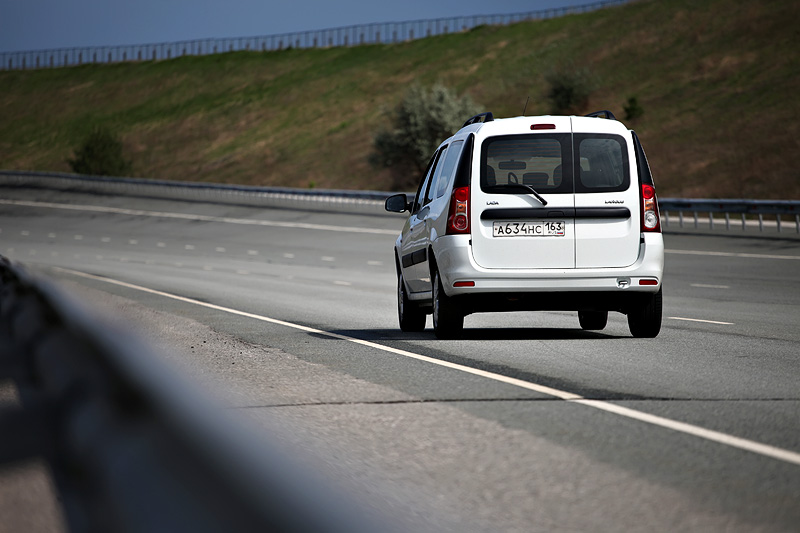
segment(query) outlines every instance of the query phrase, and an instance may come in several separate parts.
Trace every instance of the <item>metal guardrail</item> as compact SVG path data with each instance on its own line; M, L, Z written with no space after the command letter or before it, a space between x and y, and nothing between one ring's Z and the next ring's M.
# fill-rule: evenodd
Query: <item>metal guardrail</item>
M63 173L0 171L0 187L21 187L182 200L295 209L332 211L391 216L403 216L385 212L384 205L385 198L394 193L379 191L300 189L277 187L261 187L181 182L135 178L115 178L84 176ZM673 225L670 213L677 213L679 228L684 228L684 213L691 213L695 230L700 228L700 213L707 214L708 227L713 230L722 223L729 231L733 226L731 215L740 215L742 231L750 224L758 224L760 231L764 230L766 215L774 215L777 231L781 232L783 228L782 216L793 218L796 231L800 234L800 201L717 199L695 199L659 198L659 206L662 217L662 226L667 229ZM717 214L725 215L721 222L713 217ZM757 217L756 220L747 220L748 216Z
M463 16L392 23L373 23L328 29L263 36L221 39L207 39L155 44L65 48L45 50L0 53L0 70L51 68L87 64L124 62L131 61L166 60L188 55L195 56L237 51L275 51L290 48L316 48L343 47L367 44L389 44L468 30L483 25L506 25L527 20L547 19L587 12L627 3L630 0L605 0L584 5L509 14Z
M35 278L0 256L0 380L14 379L22 406L0 409L0 467L39 456L48 461L70 531L154 532L165 531L222 532L226 531L361 532L382 530L361 512L288 458L286 454L225 416L213 416L219 406L209 406L205 398L185 385L138 340L128 333L98 321L47 282Z
M741 228L744 232L748 224L747 215L757 216L759 231L764 231L764 215L774 215L777 232L782 232L782 215L793 219L796 232L800 235L800 201L758 200L716 199L688 199L664 198L659 200L659 208L662 216L663 226L668 228L671 222L669 212L678 212L679 227L684 228L684 212L692 214L694 228L699 229L700 224L699 213L707 214L709 229L714 230L716 226L715 214L724 214L723 222L727 230L731 229L731 215L739 215L741 220Z

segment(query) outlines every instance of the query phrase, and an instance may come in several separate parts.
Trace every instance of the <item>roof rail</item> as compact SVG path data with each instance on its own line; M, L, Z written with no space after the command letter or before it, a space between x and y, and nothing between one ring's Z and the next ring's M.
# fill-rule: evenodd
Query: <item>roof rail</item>
M611 111L605 110L595 112L584 116L589 117L593 117L604 118L612 120L617 120L615 116Z
M484 122L489 122L494 120L492 112L486 112L474 116L469 119L463 124L462 128L475 123ZM483 120L480 119L483 118Z

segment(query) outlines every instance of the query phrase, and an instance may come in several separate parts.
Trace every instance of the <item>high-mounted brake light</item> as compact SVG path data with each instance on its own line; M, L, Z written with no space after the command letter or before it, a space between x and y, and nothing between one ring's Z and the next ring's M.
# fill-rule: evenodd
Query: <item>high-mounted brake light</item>
M643 232L661 232L660 219L656 194L653 186L648 184L642 184L642 209L641 228Z
M556 129L555 124L534 124L529 128L532 130L543 130Z
M469 218L470 214L469 209L469 186L459 187L454 189L452 194L450 203L446 234L470 234Z

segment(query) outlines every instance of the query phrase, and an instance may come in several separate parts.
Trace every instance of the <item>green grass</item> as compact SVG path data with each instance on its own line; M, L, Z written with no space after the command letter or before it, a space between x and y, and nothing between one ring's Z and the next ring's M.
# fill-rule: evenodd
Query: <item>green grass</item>
M664 0L639 2L596 12L502 27L484 26L465 32L399 44L272 52L238 52L163 61L0 72L0 169L69 171L67 160L91 128L104 125L120 135L136 176L166 179L305 187L389 189L389 173L371 168L366 160L385 109L394 106L410 85L440 82L471 97L498 117L519 115L529 95L527 115L548 113L546 75L564 65L591 69L596 85L586 112L608 108L621 118L628 98L635 96L645 113L630 124L643 139L661 196L800 198L800 74L800 42L796 28L800 4L791 0L740 2L733 0Z

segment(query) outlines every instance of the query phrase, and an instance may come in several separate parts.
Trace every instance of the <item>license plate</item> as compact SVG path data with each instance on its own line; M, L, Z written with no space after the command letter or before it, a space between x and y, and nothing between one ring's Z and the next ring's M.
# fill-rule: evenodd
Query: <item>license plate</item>
M548 236L561 237L565 235L565 221L517 221L511 222L495 221L493 224L493 237L517 237L521 236L538 237L544 237Z

